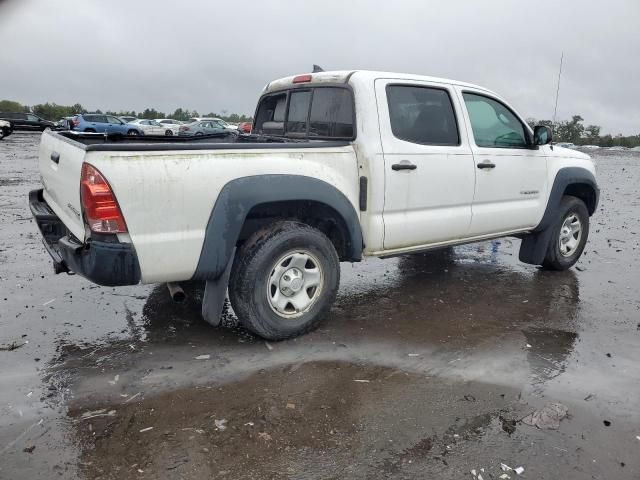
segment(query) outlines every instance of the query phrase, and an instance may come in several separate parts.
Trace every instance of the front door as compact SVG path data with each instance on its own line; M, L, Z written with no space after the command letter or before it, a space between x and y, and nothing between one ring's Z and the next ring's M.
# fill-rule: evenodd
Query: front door
M476 169L476 184L472 210L472 220L469 232L470 237L514 231L535 227L541 219L545 208L548 188L546 155L544 148L531 149L532 140L531 135L524 123L508 106L499 100L483 93L461 89L459 93L465 105L465 118Z
M376 83L376 88L385 174L385 200L383 213L384 227L384 250L392 250L416 247L459 239L465 237L469 229L475 180L475 169L472 153L465 137L460 133L458 115L461 109L452 86L445 84L425 82L414 82L379 79Z

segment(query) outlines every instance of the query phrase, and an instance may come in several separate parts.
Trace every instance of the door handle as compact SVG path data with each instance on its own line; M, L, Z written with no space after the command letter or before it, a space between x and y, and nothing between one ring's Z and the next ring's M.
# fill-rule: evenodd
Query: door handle
M403 170L415 170L418 166L407 161L402 161L401 163L395 164L392 165L392 170L396 171Z
M60 158L60 154L57 152L53 151L50 156L51 161L52 161L57 164L59 164Z
M482 169L492 169L496 167L496 165L488 160L477 164L477 168Z

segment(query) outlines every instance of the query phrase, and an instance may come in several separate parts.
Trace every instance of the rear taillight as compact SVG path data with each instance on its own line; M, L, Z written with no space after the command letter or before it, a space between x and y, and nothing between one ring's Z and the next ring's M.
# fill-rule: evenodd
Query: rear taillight
M81 195L81 202L85 220L92 232L99 233L123 233L127 232L126 224L116 199L107 181L97 169L88 163L83 163L81 177L80 191Z
M180 129L178 130L183 131L188 131L189 129L189 127L180 127Z

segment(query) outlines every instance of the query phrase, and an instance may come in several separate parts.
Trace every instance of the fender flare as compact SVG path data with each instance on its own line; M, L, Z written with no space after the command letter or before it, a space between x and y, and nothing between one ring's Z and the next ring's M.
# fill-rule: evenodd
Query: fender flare
M232 180L223 187L215 202L206 228L204 240L198 264L192 280L211 280L219 278L232 260L234 250L249 211L258 204L282 201L314 201L325 204L335 210L343 219L348 232L348 256L351 260L358 261L362 259L363 241L359 218L354 207L344 194L330 184L318 179L301 175L271 174L244 177Z
M519 253L519 258L521 262L537 265L542 264L549 244L551 233L551 226L555 218L555 215L567 187L573 184L586 184L592 188L595 196L595 201L593 207L588 209L591 216L597 209L599 200L600 190L594 176L589 170L579 167L567 167L559 170L557 173L552 186L546 208L542 219L536 228L530 234L523 236Z

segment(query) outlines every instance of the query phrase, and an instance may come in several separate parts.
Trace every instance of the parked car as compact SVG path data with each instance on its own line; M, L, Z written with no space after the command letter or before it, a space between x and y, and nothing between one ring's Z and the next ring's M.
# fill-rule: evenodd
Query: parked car
M238 126L230 124L222 119L217 117L195 117L190 119L189 118L189 123L192 123L202 121L214 121L220 124L225 128L231 130L237 130Z
M185 125L180 126L179 131L179 135L184 136L198 136L232 131L221 124L212 120L204 120L202 121L198 121Z
M0 140L1 140L10 135L13 131L13 127L11 123L5 120L0 120Z
M56 123L43 119L35 114L20 112L17 113L5 112L0 114L0 120L9 121L13 126L13 130L38 130L43 131L47 128L54 128Z
M183 122L173 119L156 119L155 121L162 125L166 126L172 129L174 134L178 134L180 126L183 125Z
M119 116L118 118L121 120L125 123L129 123L135 120L137 120L137 117L129 116Z
M636 146L634 147L633 147L629 150L636 152L636 151L640 151L640 146Z
M252 130L252 122L243 122L238 125L238 131L241 133L247 134L251 134Z
M73 117L72 122L73 126L72 130L91 133L91 132L100 133L128 135L143 135L144 131L138 126L126 123L116 117L102 114L78 114Z
M256 110L254 133L270 133L269 142L256 143L235 135L202 141L120 143L96 142L65 132L47 131L42 135L39 158L43 189L31 191L29 203L57 272L73 271L96 283L109 286L188 281L206 281L202 311L205 321L218 326L227 289L235 315L246 328L267 339L286 339L312 330L328 314L339 287L340 262L358 262L365 256L390 257L506 236L520 237L519 260L554 270L569 270L581 256L588 237L590 217L597 211L599 195L594 162L583 152L551 147L552 131L548 126L530 127L502 97L484 88L456 81L406 74L355 71L306 74L272 81L263 91Z
M71 130L73 127L73 116L67 116L69 117L64 117L59 120L56 124L55 128L61 130Z
M580 148L588 150L595 150L600 149L600 147L596 145L584 145L580 146Z
M623 146L613 146L608 148L609 151L624 151L628 150L628 148Z
M177 126L184 124L181 121L173 119L155 119L156 122L167 125L179 125Z
M559 147L573 149L577 148L577 147L574 143L566 142L562 142L554 144Z
M161 135L170 136L174 135L174 127L168 125L164 125L159 123L154 120L142 119L138 119L129 123L128 125L132 125L139 128L144 131L145 135Z

